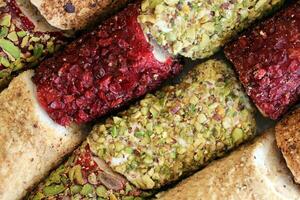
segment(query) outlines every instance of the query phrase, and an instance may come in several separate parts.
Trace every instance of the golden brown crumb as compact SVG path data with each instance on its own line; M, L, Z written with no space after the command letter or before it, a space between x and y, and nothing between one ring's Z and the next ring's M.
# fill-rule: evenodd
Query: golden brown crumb
M290 169L294 177L295 182L300 183L300 108L299 108L293 112L279 123L277 125L275 131L276 129L276 138L277 144L281 151L285 159L289 169Z
M41 13L52 26L65 30L75 29L79 29L83 28L92 21L95 21L98 17L102 16L106 13L120 7L125 4L129 0L115 0L117 1L109 0L84 0L86 1L80 0L31 0L32 3L38 8Z

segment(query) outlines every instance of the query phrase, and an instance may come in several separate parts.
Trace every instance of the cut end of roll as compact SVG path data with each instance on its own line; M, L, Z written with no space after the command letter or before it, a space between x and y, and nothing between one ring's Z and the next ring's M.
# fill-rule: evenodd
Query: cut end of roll
M10 200L19 199L23 197L27 191L44 178L50 170L60 162L66 154L70 153L84 138L85 132L82 127L76 126L68 127L64 127L54 122L38 104L35 92L35 86L31 79L34 73L32 70L22 73L12 81L8 88L3 91L0 95L0 150L0 199Z

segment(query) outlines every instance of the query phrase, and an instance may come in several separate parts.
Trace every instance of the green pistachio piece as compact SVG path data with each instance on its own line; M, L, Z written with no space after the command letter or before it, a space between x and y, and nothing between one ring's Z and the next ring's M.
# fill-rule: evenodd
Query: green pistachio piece
M16 59L20 58L21 52L21 50L10 41L8 40L6 40L2 38L0 38L0 47L6 52Z
M7 14L6 14L3 16L2 17L0 20L0 26L4 26L9 27L11 24L11 15Z
M44 47L42 44L36 44L33 50L33 56L36 58L40 58L42 56Z
M232 135L232 139L234 143L239 143L243 141L243 137L244 135L243 130L239 128L235 128L233 131Z
M112 137L117 137L118 135L118 131L116 126L113 126L111 129L111 133Z
M17 33L18 37L22 38L26 36L27 34L27 32L25 31L18 31Z
M92 193L93 193L93 189L94 189L92 185L90 184L86 184L82 187L82 191L81 189L80 194L86 196Z
M122 200L134 200L136 199L132 196L125 196L127 197L123 197Z
M8 34L8 30L9 32L8 28L3 26L2 28L1 26L0 33L0 39L2 37L6 37Z
M22 61L24 60L20 58L18 59L14 62L13 69L13 71L17 71L23 68L24 67L24 63Z
M11 73L11 69L2 69L4 70L0 70L0 78L4 78L10 75Z
M35 42L39 42L40 40L40 38L38 37L31 37L30 41Z
M33 197L33 199L31 200L42 200L45 196L43 193L39 192Z
M107 198L108 194L107 196L108 192L107 190L104 186L100 186L96 188L96 192L97 196L104 198Z
M97 177L95 173L90 173L92 174L89 174L88 178L88 182L94 185L98 184L97 183Z
M115 195L111 193L109 196L109 200L118 200L116 196Z
M3 66L8 67L10 67L10 63L5 57L1 56L0 57L0 62Z
M142 137L146 134L145 133L144 131L137 131L137 133L136 131L134 135L137 137Z
M70 198L73 200L82 200L82 196L79 194L77 194L73 196Z
M7 38L13 42L17 42L19 39L16 32L12 32L8 34L7 37Z
M21 44L21 48L25 48L27 45L29 41L29 35L26 35L22 40Z
M78 185L72 185L70 188L71 193L72 195L77 194L82 190L82 186Z
M62 185L54 185L46 186L43 190L43 191L46 197L47 196L53 196L61 193L65 190L65 186L61 184Z
M74 168L74 178L78 184L82 185L84 184L84 180L82 174L81 167L80 165L76 165Z
M47 41L47 48L48 52L52 54L53 52L54 54L55 49L53 41L49 41L48 43Z

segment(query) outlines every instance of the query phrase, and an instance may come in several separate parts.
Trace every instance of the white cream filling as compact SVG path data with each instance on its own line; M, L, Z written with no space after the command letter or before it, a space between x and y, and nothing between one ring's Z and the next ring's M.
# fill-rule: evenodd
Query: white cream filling
M38 101L37 96L36 88L35 84L31 80L34 74L34 73L32 70L27 72L28 73L27 80L27 84L31 94L34 106L35 113L38 117L39 121L40 119L41 124L45 124L46 125L50 128L54 130L58 135L64 136L68 134L69 134L69 132L67 128L63 126L60 125L51 119L47 113L41 106Z

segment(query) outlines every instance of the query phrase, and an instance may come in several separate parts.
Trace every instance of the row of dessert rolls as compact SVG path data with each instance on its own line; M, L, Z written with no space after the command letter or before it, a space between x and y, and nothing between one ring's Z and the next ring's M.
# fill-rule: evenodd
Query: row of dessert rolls
M8 88L0 94L0 135L1 150L0 155L0 199L17 199L22 197L84 139L89 130L88 122L105 115L157 88L164 80L178 74L182 67L176 58L180 55L194 59L207 57L214 53L236 34L256 20L279 7L283 1L198 1L146 1L130 4L127 8L103 22L93 31L84 34L52 57L43 61L35 71L24 72L13 80ZM154 195L161 188L179 180L206 165L213 159L220 156L256 135L254 111L228 63L218 60L210 60L194 68L178 85L164 87L161 91L148 95L140 102L114 117L94 126L90 135L68 160L56 170L26 198L32 199L132 199L147 198ZM299 2L294 2L273 16L225 47L226 56L232 61L248 94L257 106L265 115L275 119L281 116L294 104L298 102L300 68L299 49L300 12ZM278 180L272 185L261 185L265 188L273 188L285 182L290 191L290 197L299 196L299 192L286 174L286 181ZM207 191L207 187L200 182L197 191ZM80 5L75 2L66 4L80 10ZM268 194L280 199L282 194L271 192ZM181 192L181 198L197 198ZM232 192L233 198L240 199L237 189L236 193ZM3 38L17 48L19 44ZM274 144L271 149L279 160ZM273 137L264 137L267 143L271 141ZM261 155L267 154L268 150L263 149ZM242 184L246 179L239 175ZM251 190L254 196L259 196L257 192ZM170 197L177 193L169 192ZM14 1L7 0L7 5ZM4 53L8 52L0 46ZM208 173L203 170L198 173ZM212 197L213 190L208 195ZM233 184L229 179L228 185ZM167 192L164 197L169 198Z

